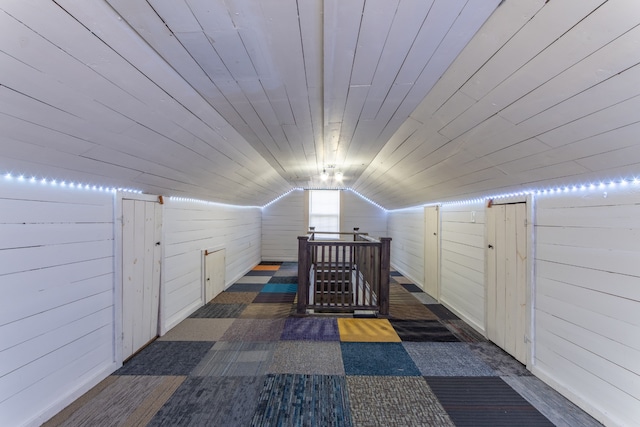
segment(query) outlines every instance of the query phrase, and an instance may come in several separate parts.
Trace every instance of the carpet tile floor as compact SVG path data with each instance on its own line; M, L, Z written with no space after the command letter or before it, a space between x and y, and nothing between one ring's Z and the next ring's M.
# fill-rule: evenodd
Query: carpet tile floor
M600 426L597 422L535 377L524 367L397 271L390 273L390 315L386 318L320 314L301 317L295 315L297 264L269 262L258 265L226 290L164 335L144 348L110 376L47 422L44 426L319 426L393 427L398 426Z

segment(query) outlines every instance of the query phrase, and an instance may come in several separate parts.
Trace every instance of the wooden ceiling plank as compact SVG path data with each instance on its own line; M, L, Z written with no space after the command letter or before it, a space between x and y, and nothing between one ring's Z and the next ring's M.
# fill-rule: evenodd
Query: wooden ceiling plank
M324 84L324 124L340 122L343 116L352 70L354 57L364 6L364 0L356 0L354 1L328 1L324 3L324 50L323 54Z
M631 96L637 94L633 81L638 81L640 71L640 53L637 47L640 39L640 27L636 27L617 39L530 93L519 102L512 104L499 114L514 123L522 122L573 97L584 98L583 94L597 88L594 92L599 92L593 100L602 102L620 96L620 91L626 91ZM573 108L584 110L591 107L593 101L585 104L584 99L578 104L574 104Z
M483 98L503 81L530 61L532 57L544 50L595 9L605 2L605 0L566 0L561 2L546 2L526 25L519 30L505 45L500 48L486 65L479 69L461 89L466 94L477 101Z
M463 85L468 81L475 72L491 59L493 55L519 31L545 4L547 0L534 0L524 2L520 1L516 2L510 1L501 3L477 34L467 45L456 59L452 65L436 84L412 114L417 120L425 120L433 114Z
M192 13L196 18L200 26L204 32L231 31L236 28L231 17L230 12L224 0L185 0ZM171 8L166 11L171 14Z
M622 19L629 14L618 8L611 9L608 4L584 16L579 24L567 29L565 34L503 81L486 96L452 123L441 130L441 133L453 138L468 130L489 116L496 113L585 58L625 32L632 26L636 25L637 20ZM617 20L611 20L616 16L622 20L620 27ZM568 24L574 24L572 19ZM585 33L590 35L585 37Z
M4 113L0 113L0 129L2 129L2 136L24 142L54 149L71 154L79 155L88 151L95 147L96 144L78 137L61 132L57 130L48 128L39 124L24 120ZM1 96L6 89L0 91Z
M148 2L156 12L164 21L173 32L180 32L184 33L189 32L201 32L202 30L200 24L187 4L184 0L147 0Z
M398 7L398 0L366 0L362 19L350 82L351 86L367 86L371 85L390 29Z
M363 110L361 117L368 120L374 119L398 75L399 71L404 63L416 37L421 29L427 13L431 16L430 8L425 7L411 8L412 4L406 3L400 3L395 16L394 22L386 39L384 48L373 79L373 83ZM435 20L436 25L427 27L432 28L448 27L449 22L442 24L439 20ZM461 5L464 0L454 0L455 5ZM451 16L456 16L455 8L451 8ZM422 57L425 63L429 58ZM443 12L449 9L442 7ZM427 2L424 6L428 6ZM412 80L409 84L413 84Z
M640 108L640 96L635 97L569 123L563 126L542 134L538 138L542 141L551 146L555 147L567 144L582 139L586 138L634 123L638 121L638 116L637 112Z

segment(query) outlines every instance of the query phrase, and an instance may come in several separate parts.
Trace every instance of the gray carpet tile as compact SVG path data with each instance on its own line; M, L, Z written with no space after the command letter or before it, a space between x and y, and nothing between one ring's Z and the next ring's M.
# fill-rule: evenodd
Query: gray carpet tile
M236 280L235 284L265 284L271 279L271 275L267 276L244 276Z
M457 316L452 312L444 306L440 304L430 304L426 306L426 307L435 314L437 315L440 320L460 320L458 316Z
M401 286L411 293L421 293L423 292L422 289L413 283L402 283Z
M271 374L266 377L265 383L259 398L256 410L251 421L251 426L301 426L346 427L352 426L345 377L339 376L323 375Z
M554 426L550 421L499 377L425 377L427 382L457 427L494 427L498 426L511 427L533 427Z
M296 277L297 279L298 273L297 265L295 268L286 268L282 267L272 276L275 277Z
M469 348L490 367L491 367L498 376L526 376L533 375L526 368L525 366L496 345L490 342L483 342L481 343L473 343L469 344Z
M297 272L295 275L289 276L279 275L271 277L268 283L292 284L296 284L298 283L298 279Z
M539 379L533 376L503 376L502 379L530 403L554 424L558 427L602 427L602 424L590 416Z
M246 377L190 377L186 379L173 395L158 412L148 425L152 427L167 426L191 426L195 427L212 426L248 426L257 405L259 393L263 386L264 378L259 376L248 376Z
M352 415L355 426L387 426L391 427L424 426L434 426L453 427L454 425L423 377L405 377L347 376L347 382Z
M158 338L158 341L218 341L235 320L228 318L187 318L170 330L162 337Z
M275 342L226 342L222 341L216 343L195 368L191 371L191 376L257 376L266 374L269 366L271 362L276 344Z
M407 342L402 344L420 371L423 376L496 376L495 372L474 352L464 343L432 342L425 343L411 342Z
M340 346L338 342L285 341L283 341L277 343L271 364L269 368L269 373L307 374L327 375L345 375Z
M465 342L471 343L486 342L487 340L483 335L472 327L462 320L441 320L441 323L451 331L460 341Z
M390 319L391 324L403 342L458 342L459 340L443 325L438 321L413 320L397 319Z
M173 376L188 375L192 370L202 359L213 346L213 342L187 341L155 341L142 350L115 372L115 375L169 375Z
M237 318L247 306L247 304L220 304L212 302L201 307L189 316L191 318Z
M285 319L246 319L237 319L222 337L220 341L278 341L282 333L285 321Z
M231 286L224 291L227 292L242 292L244 293L249 292L253 292L257 293L261 291L264 286L264 283L256 283L252 284L248 283L236 283Z
M423 292L416 292L411 294L422 304L437 304L438 302L437 300L428 294Z

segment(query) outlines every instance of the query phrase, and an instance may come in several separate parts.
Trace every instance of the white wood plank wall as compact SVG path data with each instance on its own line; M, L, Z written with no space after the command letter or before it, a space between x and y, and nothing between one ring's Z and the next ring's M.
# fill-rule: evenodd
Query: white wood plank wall
M485 318L485 251L484 247L485 223L485 210L483 202L474 204L446 205L441 208L441 287L440 298L442 303L451 309L469 324L480 331L484 331Z
M266 261L297 261L298 257L298 241L297 237L307 233L306 225L307 221L304 217L305 207L305 194L303 190L295 190L268 206L262 209L262 259Z
M204 303L202 296L202 250L226 248L226 288L261 261L261 209L172 200L166 200L164 214L165 250L164 286L162 303L163 315L162 333L172 328Z
M580 192L536 198L537 210L536 229L535 354L533 371L607 425L640 426L640 292L640 189L609 189L585 194Z
M424 234L425 224L423 207L394 211L390 211L388 217L388 236L392 238L391 245L391 266L398 271L411 280L418 286L424 288Z
M114 198L112 194L67 188L52 188L38 183L0 182L0 306L0 426L39 425L117 368L114 362L114 309L113 208Z
M353 231L353 227L359 227L361 232L367 233L371 236L376 238L381 237L387 237L387 212L383 209L371 203L352 191L343 191L341 202L341 227L342 231Z

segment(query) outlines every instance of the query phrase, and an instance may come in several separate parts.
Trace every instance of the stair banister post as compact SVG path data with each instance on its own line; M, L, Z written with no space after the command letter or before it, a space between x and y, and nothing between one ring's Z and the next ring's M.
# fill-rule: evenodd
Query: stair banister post
M308 301L309 277L310 265L310 253L308 244L309 236L298 236L299 245L298 252L298 287L297 314L301 315L306 314L306 310Z
M389 287L390 265L390 243L392 239L388 237L383 237L379 239L381 243L380 264L380 278L379 301L379 313L385 316L389 314Z

